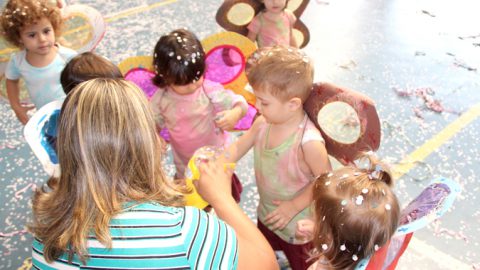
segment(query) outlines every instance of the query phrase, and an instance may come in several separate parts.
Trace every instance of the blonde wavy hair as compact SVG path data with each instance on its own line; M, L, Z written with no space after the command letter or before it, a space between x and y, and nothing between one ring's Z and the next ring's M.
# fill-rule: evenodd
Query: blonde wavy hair
M184 204L181 190L166 180L162 167L161 144L156 131L153 115L144 94L133 84L121 79L98 78L79 84L67 97L62 107L58 127L57 148L61 173L60 178L49 178L47 185L36 191L33 198L33 223L30 227L35 236L41 240L44 245L44 254L46 261L50 262L67 252L70 262L76 253L84 262L87 254L87 234L94 232L97 239L107 247L111 247L111 239L108 226L113 216L121 212L127 202L139 203L151 201L168 206L180 206Z

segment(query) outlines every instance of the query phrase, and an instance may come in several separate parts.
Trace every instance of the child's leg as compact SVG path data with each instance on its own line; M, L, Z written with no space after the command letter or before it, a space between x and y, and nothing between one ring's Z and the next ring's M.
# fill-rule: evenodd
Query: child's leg
M307 269L312 262L306 263L309 258L309 252L313 247L311 242L305 244L299 245L290 244L279 237L273 232L264 225L258 220L257 222L257 226L262 233L270 244L274 250L282 250L285 254L288 260L292 270L303 270Z
M241 194L243 190L243 187L241 183L235 173L233 173L231 180L232 180L231 189L232 196L235 200L238 204L239 203L241 198Z
M304 270L308 268L313 262L307 260L310 258L309 253L313 247L311 242L304 244L298 245L290 244L285 241L282 245L282 249L286 256L292 269L293 270Z
M257 226L258 228L262 233L270 244L273 250L278 251L276 250L281 250L281 245L280 241L284 241L281 239L274 233L270 230L257 219Z

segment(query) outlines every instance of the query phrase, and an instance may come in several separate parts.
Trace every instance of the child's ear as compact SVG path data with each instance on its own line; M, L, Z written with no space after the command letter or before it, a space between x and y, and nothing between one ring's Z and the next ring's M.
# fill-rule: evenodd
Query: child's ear
M297 97L296 97L289 99L288 104L289 108L293 111L298 110L300 108L302 108L303 104L301 99Z

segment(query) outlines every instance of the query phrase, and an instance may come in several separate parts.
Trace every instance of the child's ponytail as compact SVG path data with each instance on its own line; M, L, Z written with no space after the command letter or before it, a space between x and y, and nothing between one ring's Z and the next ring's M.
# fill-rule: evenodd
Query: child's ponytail
M393 186L393 177L389 167L384 163L379 160L372 152L366 152L362 153L358 159L357 164L358 167L366 171L369 179L373 181L380 181L385 183L389 186Z

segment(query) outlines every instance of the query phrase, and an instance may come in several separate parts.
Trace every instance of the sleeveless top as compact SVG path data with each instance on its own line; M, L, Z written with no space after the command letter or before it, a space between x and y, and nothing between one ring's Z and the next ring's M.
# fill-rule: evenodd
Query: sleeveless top
M280 145L271 149L267 149L269 137L269 133L271 125L266 123L261 126L254 145L254 166L257 185L260 198L259 204L257 210L258 219L265 225L270 228L264 221L267 214L274 210L278 207L273 204L273 200L290 200L296 197L310 182L314 180L314 176L309 172L302 171L300 167L298 154L301 149L301 145L307 142L304 138L308 137L308 141L315 140L324 141L319 131L305 114L304 119L295 132ZM295 230L297 221L305 218L310 215L310 208L306 208L294 217L283 230L278 230L272 231L286 242L293 244L304 244L295 238Z

